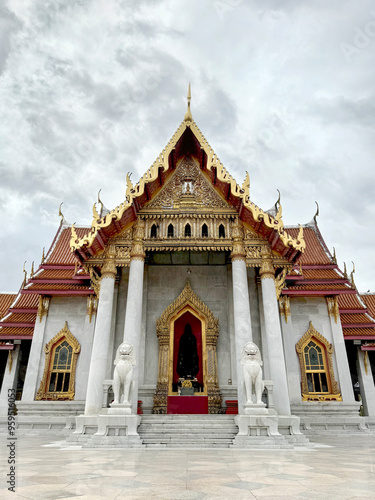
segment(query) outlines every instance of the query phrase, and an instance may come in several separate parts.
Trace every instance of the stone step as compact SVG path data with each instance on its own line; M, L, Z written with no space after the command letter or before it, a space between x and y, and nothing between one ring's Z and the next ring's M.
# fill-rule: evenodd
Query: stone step
M190 448L229 448L238 431L238 427L235 424L233 416L221 415L149 415L143 416L138 431L143 443L146 447Z

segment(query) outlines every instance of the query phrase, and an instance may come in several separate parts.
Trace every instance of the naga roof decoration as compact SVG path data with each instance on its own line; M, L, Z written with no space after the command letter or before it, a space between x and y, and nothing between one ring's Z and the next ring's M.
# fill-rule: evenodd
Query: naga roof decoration
M282 216L282 207L278 203L278 211L274 216L262 210L250 200L250 183L248 172L241 187L226 169L192 118L190 107L190 87L189 85L188 102L188 109L182 122L164 149L135 186L131 181L130 174L126 176L127 182L126 197L123 203L101 217L97 210L95 202L93 209L93 220L89 232L82 237L78 235L74 224L71 226L70 250L79 254L83 257L83 252L79 251L84 247L90 249L98 235L103 236L102 230L117 223L117 231L121 230L126 224L119 224L127 211L132 205L138 213L139 201L145 194L148 202L153 190L150 185L158 180L160 188L170 170L174 170L174 152L182 136L187 133L191 141L197 141L199 145L202 166L214 182L226 186L227 198L232 197L240 213L247 210L250 214L249 218L255 223L264 224L270 231L275 231L285 247L291 247L297 252L304 252L306 245L303 235L303 229L300 225L297 237L293 237L285 231Z

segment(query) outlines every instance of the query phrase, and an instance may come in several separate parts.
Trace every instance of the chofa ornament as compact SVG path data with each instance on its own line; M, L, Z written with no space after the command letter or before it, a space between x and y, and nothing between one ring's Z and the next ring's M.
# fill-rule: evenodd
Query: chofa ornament
M114 398L113 405L124 403L129 403L129 395L131 382L132 380L133 368L136 364L134 348L130 343L124 342L117 348L116 357L114 363L115 367L114 371L113 384Z
M262 363L260 351L256 344L252 342L248 342L243 349L241 363L243 367L244 379L246 390L247 404L253 404L252 395L254 389L256 400L256 404L262 404L262 395L264 388L264 384L262 378Z

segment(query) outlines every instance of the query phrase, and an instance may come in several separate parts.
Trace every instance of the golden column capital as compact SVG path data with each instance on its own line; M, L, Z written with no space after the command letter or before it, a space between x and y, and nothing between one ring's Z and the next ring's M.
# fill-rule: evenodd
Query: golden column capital
M260 273L261 279L270 278L275 279L275 273L272 261L272 254L268 246L266 245L262 245L261 250L261 264Z
M139 219L136 224L133 235L132 247L130 252L131 260L139 260L144 261L145 257L144 245L145 229L145 224L143 220Z
M237 260L241 260L245 261L246 257L246 251L244 245L244 237L243 224L237 217L232 227L232 232L233 246L231 254L231 258L232 262Z
M117 271L115 259L115 247L114 245L110 245L106 253L106 257L101 271L101 277L103 278L107 277L115 279L116 277Z

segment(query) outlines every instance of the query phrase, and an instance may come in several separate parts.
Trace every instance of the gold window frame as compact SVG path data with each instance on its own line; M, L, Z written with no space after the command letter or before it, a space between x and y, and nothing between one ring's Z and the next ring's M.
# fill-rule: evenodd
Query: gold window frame
M43 376L36 396L36 400L74 400L75 392L75 377L77 360L81 347L78 341L69 330L67 322L66 321L63 329L51 339L44 349L45 355L45 364ZM51 392L48 390L49 386L51 373L57 371L52 369L54 358L54 354L57 347L65 340L72 348L72 356L68 391Z
M337 383L335 379L332 360L333 346L328 342L326 338L319 333L314 327L311 320L307 331L296 345L296 350L299 358L301 373L302 401L324 401L331 400L342 401L341 395L338 389ZM304 353L304 349L311 340L322 347L323 363L327 381L329 392L309 392L307 380L307 372ZM309 373L313 373L317 372L322 373L322 370L309 370Z

